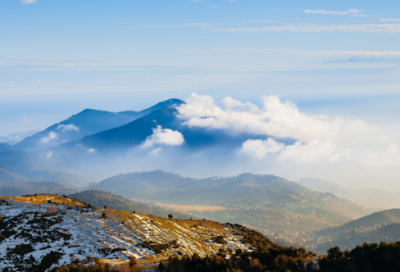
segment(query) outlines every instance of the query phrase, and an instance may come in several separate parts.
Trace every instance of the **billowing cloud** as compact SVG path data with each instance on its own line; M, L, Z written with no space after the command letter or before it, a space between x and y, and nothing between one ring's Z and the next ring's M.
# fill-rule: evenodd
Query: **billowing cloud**
M147 138L143 144L142 143L142 147L150 147L156 145L168 145L173 146L182 145L184 142L184 138L182 134L178 131L176 131L169 129L164 129L160 126L156 126L158 127L153 129L153 134Z
M283 150L285 149L285 145L282 143L277 142L270 138L266 140L248 140L242 144L242 147L238 150L240 154L241 153L242 153L256 157L259 159L261 159L270 154L275 154L279 153Z
M41 138L41 142L40 140L41 143L46 144L48 143L52 140L54 140L58 138L58 134L52 131L50 132L49 132L48 136Z
M260 140L246 140L237 153L253 156L261 160L271 158L279 162L283 162L291 160L305 162L323 161L328 162L351 161L366 165L394 163L400 164L396 158L400 157L398 150L398 139L400 135L400 131L395 127L389 130L374 127L359 119L351 119L338 117L332 118L328 116L307 114L303 112L293 103L281 101L278 96L272 95L263 97L261 101L261 107L248 103L244 103L229 97L223 99L221 105L217 105L211 96L192 94L184 105L178 106L178 117L183 118L183 124L192 127L212 128L222 130L228 133L260 135ZM276 138L290 138L298 140L294 145L285 145ZM266 140L261 140L266 136L271 136Z
M67 131L79 131L79 128L73 124L64 125L62 124L58 126L57 129L57 130L61 130L63 133Z
M183 123L191 127L204 127L224 129L237 133L248 133L258 135L267 135L279 137L289 137L304 141L315 140L331 140L336 138L344 121L339 118L331 120L327 116L321 115L308 115L299 111L296 105L288 102L282 103L277 95L265 96L262 100L263 107L261 109L250 103L243 103L229 97L225 98L222 102L224 108L216 106L212 96L192 94L185 104L178 107L179 117L188 120Z

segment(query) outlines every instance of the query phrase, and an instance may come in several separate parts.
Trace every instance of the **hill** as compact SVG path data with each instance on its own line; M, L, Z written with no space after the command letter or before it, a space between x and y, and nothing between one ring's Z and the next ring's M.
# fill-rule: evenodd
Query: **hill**
M174 218L184 219L188 219L194 217L187 214L179 213L175 211L167 210L156 206L152 206L140 203L109 193L99 190L89 190L87 191L70 194L71 197L77 198L98 207L102 207L106 206L107 208L112 209L129 212L135 211L135 212L140 214L144 214L167 218L169 214L173 214Z
M121 126L148 114L153 111L166 106L183 102L177 99L171 99L159 103L149 108L139 112L132 111L116 112L112 112L90 109L86 109L79 113L70 117L67 119L51 126L42 131L24 139L15 146L25 150L33 150L44 149L71 141L80 139L88 135L94 134L117 127Z
M400 223L400 209L390 209L392 210L387 210L374 213L360 218L349 222L341 226L327 229L317 232L318 235L329 236L339 236L344 234L347 232L358 229L366 229L370 227L378 226L382 226L387 224Z
M394 243L400 241L400 223L392 223L394 224L382 225L383 226L377 225L372 227L364 228L357 228L347 232L337 237L330 241L322 243L318 245L314 248L316 252L320 253L324 253L330 248L338 246L341 250L352 249L359 245L366 243L379 243L383 242L390 243Z
M400 209L392 209L374 213L352 221L337 227L331 227L315 232L316 238L314 241L315 245L314 250L319 253L327 252L325 251L332 247L337 246L343 250L353 248L357 245L368 242L379 243L382 241L389 242L397 242L400 238Z
M340 213L349 218L356 218L367 214L368 210L358 206L345 199L339 198L331 194L312 191L293 182L276 176L269 175L244 174L234 177L211 178L201 179L185 178L177 174L160 171L131 173L106 179L97 184L93 188L112 192L130 198L139 198L144 195L151 200L172 204L194 204L221 205L232 208L260 207L289 210L300 213L310 212L310 208L324 208L335 213L340 209Z
M223 224L207 221L169 219L93 207L78 199L56 195L39 196L26 197L10 197L0 199L0 212L2 217L0 224L2 231L0 235L0 269L8 271L43 271L57 265L68 265L72 262L89 264L107 262L114 265L129 263L128 257L135 257L140 265L148 267L174 256L196 254L204 257L223 253L229 256L240 249L243 253L262 245L271 249L282 250L265 236L240 226L228 224Z

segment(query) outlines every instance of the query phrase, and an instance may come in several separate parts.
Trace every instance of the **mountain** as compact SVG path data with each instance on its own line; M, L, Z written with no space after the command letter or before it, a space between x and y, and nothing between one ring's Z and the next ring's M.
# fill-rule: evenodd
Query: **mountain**
M24 183L29 181L29 179L25 177L9 171L2 169L0 169L0 184L19 184Z
M135 211L136 213L145 214L161 217L168 217L169 214L173 214L175 218L184 219L188 219L194 217L187 214L180 213L173 211L161 208L157 206L152 206L144 204L134 201L109 193L99 190L88 190L86 191L80 192L72 194L68 194L72 197L77 198L98 207L102 207L106 206L108 209L112 209L129 212Z
M44 149L62 144L73 140L77 140L89 135L94 134L117 127L121 126L148 114L153 111L168 106L183 103L180 99L169 99L142 111L138 112L133 111L113 112L103 111L91 109L86 109L79 113L70 117L67 119L51 126L42 131L24 139L24 140L15 145L16 147L25 150L33 150Z
M217 129L190 127L184 124L184 121L178 117L178 111L175 106L166 106L166 107L156 110L145 116L137 119L125 125L85 137L81 140L73 144L78 144L98 150L110 150L121 149L126 150L141 145L148 137L152 135L157 127L164 129L169 129L180 132L184 139L183 148L196 149L210 147L214 147L223 148L231 150L240 147L243 142L250 139L266 139L270 136L262 135L253 135L244 133L238 134L227 133ZM294 139L277 139L275 140L288 144L294 144Z
M40 131L36 131L31 131L16 133L11 134L5 137L1 137L0 135L0 143L16 144L17 143L21 141L27 137L31 136Z
M20 184L0 184L0 196L20 196L24 195L43 194L59 194L66 195L73 194L79 191L75 189L68 188L58 183L50 182L38 182L30 181Z
M20 150L12 146L5 144L0 144L0 168L17 174L23 176L32 181L39 181L56 182L68 187L77 188L85 188L90 183L95 181L93 179L80 175L58 166L56 166L30 152Z
M303 186L317 191L326 192L332 193L338 196L346 198L360 205L365 207L370 208L377 210L385 209L400 208L400 192L389 192L381 189L371 188L350 189L346 189L335 183L331 181L324 180L316 178L304 178L296 182Z
M261 234L238 225L224 224L203 220L187 220L169 219L129 212L97 208L82 201L71 197L52 195L39 195L26 197L9 197L0 199L0 211L1 215L0 224L0 270L5 271L46 271L51 267L81 263L83 264L108 263L114 265L126 265L129 261L128 257L135 257L139 266L150 268L174 256L185 255L202 257L223 254L227 256L233 255L238 248L242 252L252 251L261 246L276 251L276 255L285 252L289 255L290 249L280 247Z

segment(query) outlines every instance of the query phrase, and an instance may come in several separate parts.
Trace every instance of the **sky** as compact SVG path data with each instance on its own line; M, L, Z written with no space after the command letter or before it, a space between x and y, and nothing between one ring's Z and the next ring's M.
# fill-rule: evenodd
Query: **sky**
M335 118L361 118L375 127L388 128L399 125L400 103L400 14L400 2L391 0L377 1L337 1L201 0L150 0L146 1L62 0L0 0L0 136L22 131L41 130L86 108L93 108L113 111L138 110L148 107L164 99L174 97L186 100L193 93L212 96L218 104L227 96L262 107L262 97L276 95L283 101L289 101L308 114L325 114Z

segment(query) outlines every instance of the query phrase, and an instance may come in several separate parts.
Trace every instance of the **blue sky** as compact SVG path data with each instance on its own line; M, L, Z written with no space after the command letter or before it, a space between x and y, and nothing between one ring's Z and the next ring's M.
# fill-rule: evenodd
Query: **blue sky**
M395 124L399 113L400 59L400 1L310 1L204 0L196 1L180 0L144 1L8 0L0 0L0 135L32 129L41 129L87 107L111 110L141 109L161 100L173 97L185 99L193 92L210 95L219 100L226 96L257 103L261 96L275 94L298 105L301 110L312 113L329 113L336 116L348 116L366 119L377 124Z

